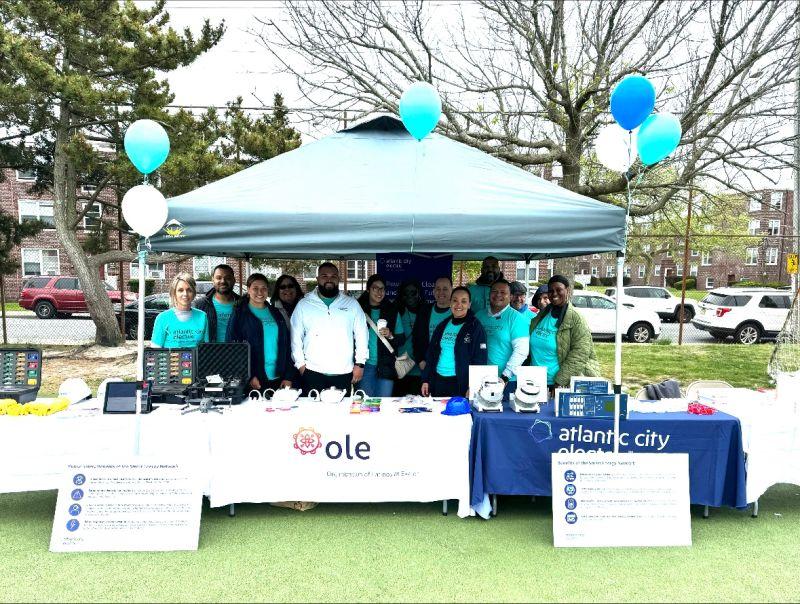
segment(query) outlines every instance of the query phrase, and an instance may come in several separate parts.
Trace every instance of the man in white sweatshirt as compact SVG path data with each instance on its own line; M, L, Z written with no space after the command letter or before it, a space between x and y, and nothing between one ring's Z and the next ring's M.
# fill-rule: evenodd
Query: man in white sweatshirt
M349 389L351 384L361 380L364 366L369 354L366 318L356 299L339 291L339 270L334 264L325 262L318 268L316 288L305 296L297 305L291 317L291 344L293 360L301 375L302 388L305 395L312 389L319 390L333 386L339 389Z

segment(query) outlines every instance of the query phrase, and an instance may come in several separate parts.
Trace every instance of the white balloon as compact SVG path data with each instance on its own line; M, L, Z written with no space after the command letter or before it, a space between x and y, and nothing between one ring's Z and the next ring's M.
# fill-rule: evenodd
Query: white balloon
M610 124L601 128L595 141L595 150L597 158L605 167L618 172L626 172L637 158L637 149L636 145L637 135L635 130L631 136L617 124Z
M137 185L130 189L124 196L122 202L122 208L123 216L128 224L135 232L144 237L150 237L159 231L164 225L168 216L168 208L165 198L157 189L150 185Z

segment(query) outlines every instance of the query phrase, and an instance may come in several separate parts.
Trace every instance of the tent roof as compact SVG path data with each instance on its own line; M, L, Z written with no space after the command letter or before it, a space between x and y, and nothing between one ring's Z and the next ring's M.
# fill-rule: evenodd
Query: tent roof
M378 252L452 253L456 259L481 258L490 254L502 259L550 258L622 250L624 238L625 210L576 194L478 150L435 133L417 142L396 117L382 116L310 143L168 201L170 222L178 221L184 228L178 237L160 234L150 240L155 251L236 257L302 258L372 258Z

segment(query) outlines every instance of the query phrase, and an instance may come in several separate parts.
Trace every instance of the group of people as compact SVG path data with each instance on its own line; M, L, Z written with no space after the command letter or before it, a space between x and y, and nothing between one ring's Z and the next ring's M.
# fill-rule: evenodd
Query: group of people
M435 279L433 304L424 301L421 284L412 280L401 283L395 301L387 300L385 278L376 274L368 279L366 289L357 300L340 291L338 266L325 262L318 267L316 288L304 295L295 277L281 274L271 293L269 281L262 273L249 275L244 296L234 293L235 277L231 267L222 263L213 269L213 288L197 300L195 280L186 272L175 276L170 289L171 308L156 317L151 344L163 347L192 347L202 342L249 342L251 351L250 388L258 389L298 386L305 392L329 388L362 390L369 396L420 394L441 397L469 395L469 365L496 365L509 393L516 388L516 369L524 364L546 366L549 386L568 386L571 376L599 374L589 327L569 302L571 293L569 280L557 274L535 291L530 308L526 302L527 289L521 282L504 280L497 258L484 259L479 277L474 285L454 287L450 275ZM405 354L415 362L412 369L400 379L396 369L396 357Z

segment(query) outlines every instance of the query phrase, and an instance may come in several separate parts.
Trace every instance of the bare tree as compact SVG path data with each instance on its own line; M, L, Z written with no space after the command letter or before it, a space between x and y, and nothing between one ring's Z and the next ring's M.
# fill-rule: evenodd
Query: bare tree
M261 21L254 34L286 70L294 74L306 99L325 108L323 117L339 121L344 110L357 117L376 111L396 112L400 95L412 80L433 82L442 97L444 118L437 127L441 133L533 171L558 161L563 168L563 186L606 202L622 204L627 183L623 176L598 168L591 145L599 127L612 120L608 112L610 91L626 74L643 73L653 80L658 90L657 110L678 113L685 137L674 157L654 168L634 166L637 200L631 215L645 216L661 210L680 192L694 186L712 189L715 182L748 194L755 188L750 181L756 173L775 180L778 170L791 166L789 119L794 103L791 86L797 79L799 2L733 0L680 2L611 0L569 2L562 0L481 0L467 4L328 0L309 2L285 2L285 19Z

